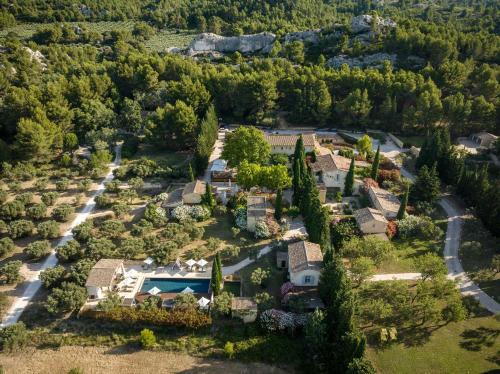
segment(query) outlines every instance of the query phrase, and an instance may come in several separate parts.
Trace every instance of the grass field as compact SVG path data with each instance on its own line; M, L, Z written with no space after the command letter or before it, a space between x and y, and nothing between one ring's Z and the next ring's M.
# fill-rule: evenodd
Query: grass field
M147 50L160 52L170 47L184 48L191 42L195 35L194 32L187 30L160 30L155 33L151 39L147 40L144 44ZM111 22L104 21L100 22L70 22L69 25L80 25L93 31L100 33L107 31L132 30L134 26L135 21L123 21ZM38 29L51 24L35 23L24 23L0 31L0 40L6 37L7 34L12 33L16 34L22 39L29 39Z
M370 346L367 352L369 358L380 373L388 374L423 373L429 374L448 373L498 373L500 361L500 318L491 316L474 318L458 323L451 323L437 329L429 336L424 336L409 343L400 342L383 348Z

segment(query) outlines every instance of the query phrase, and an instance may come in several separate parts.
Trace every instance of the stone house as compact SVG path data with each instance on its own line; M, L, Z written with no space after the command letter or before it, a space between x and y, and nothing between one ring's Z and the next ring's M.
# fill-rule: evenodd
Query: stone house
M493 147L494 142L498 139L498 136L483 131L478 133L473 134L470 136L470 140L474 142L480 148L484 148L488 149Z
M100 299L104 297L108 291L111 291L117 278L125 273L123 264L123 260L117 259L101 259L94 265L89 273L85 286L90 299Z
M280 153L289 155L293 155L295 150L295 146L298 139L300 135L278 134L266 134L265 138L271 147L271 154L278 154ZM315 148L319 146L319 143L317 142L315 134L303 134L302 136L304 144L305 152L312 152Z
M306 241L300 241L288 245L288 269L290 281L294 286L317 286L320 276L320 272L323 267L323 255L319 245L317 244Z
M386 219L395 219L397 215L400 205L400 201L395 195L388 191L384 189L370 186L368 191L370 200L374 207L379 210L383 214Z
M168 198L162 203L162 207L165 208L169 216L171 215L173 210L177 207L181 205L196 205L201 203L206 187L206 183L199 180L195 180L184 185L168 193Z
M255 226L258 221L266 219L268 214L273 214L274 210L271 205L267 199L265 195L249 195L247 198L247 231L251 232L255 232Z
M367 207L355 211L354 214L357 224L363 234L385 234L387 229L388 222L384 215L378 210L373 208Z
M336 188L343 190L344 188L346 177L349 170L351 160L347 158L329 153L325 155L318 155L315 162L310 164L311 169L315 176L318 183L322 183L328 188Z

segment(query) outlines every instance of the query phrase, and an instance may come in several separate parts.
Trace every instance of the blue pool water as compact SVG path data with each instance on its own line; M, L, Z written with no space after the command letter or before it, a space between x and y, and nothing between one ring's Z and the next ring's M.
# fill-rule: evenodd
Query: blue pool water
M183 279L161 278L146 278L141 288L141 293L144 293L155 287L161 290L161 292L175 293L179 293L185 289L186 287L190 287L195 293L208 293L210 281L210 279Z

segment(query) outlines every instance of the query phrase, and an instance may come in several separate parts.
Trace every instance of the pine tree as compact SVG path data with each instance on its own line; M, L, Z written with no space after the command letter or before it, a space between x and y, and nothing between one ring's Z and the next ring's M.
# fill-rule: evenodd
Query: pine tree
M191 163L189 163L188 171L188 175L191 182L193 182L195 179L194 173L192 167Z
M417 201L432 203L436 200L440 192L440 182L436 167L436 163L430 170L426 164L420 169L416 180L412 187L410 196L412 201L419 202Z
M348 173L347 174L344 187L344 196L348 197L352 195L353 191L354 181L354 172L355 162L354 157L353 155Z
M283 209L282 202L282 190L278 188L276 196L275 209L274 216L277 221L280 221L282 217L282 207Z
M409 184L407 184L405 193L402 200L400 207L397 214L397 219L400 220L404 218L406 213L406 209L408 201L409 193Z
M296 143L293 161L293 178L292 182L293 192L293 205L300 207L301 198L303 191L303 180L306 173L306 163L305 150L302 136L299 136Z
M377 148L377 150L374 159L371 170L371 178L376 181L377 180L379 164L380 162L380 144Z

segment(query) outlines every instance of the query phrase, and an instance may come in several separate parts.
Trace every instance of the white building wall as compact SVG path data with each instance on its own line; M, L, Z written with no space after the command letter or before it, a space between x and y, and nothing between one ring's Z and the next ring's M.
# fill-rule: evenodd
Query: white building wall
M289 271L290 279L291 283L297 286L317 286L319 280L320 272L316 270L302 270L304 271L295 272ZM312 283L305 283L305 277L307 276L311 276Z
M346 172L338 170L336 171L323 172L322 176L323 182L327 188L338 188L342 190L344 189L345 182L347 174L347 172Z

